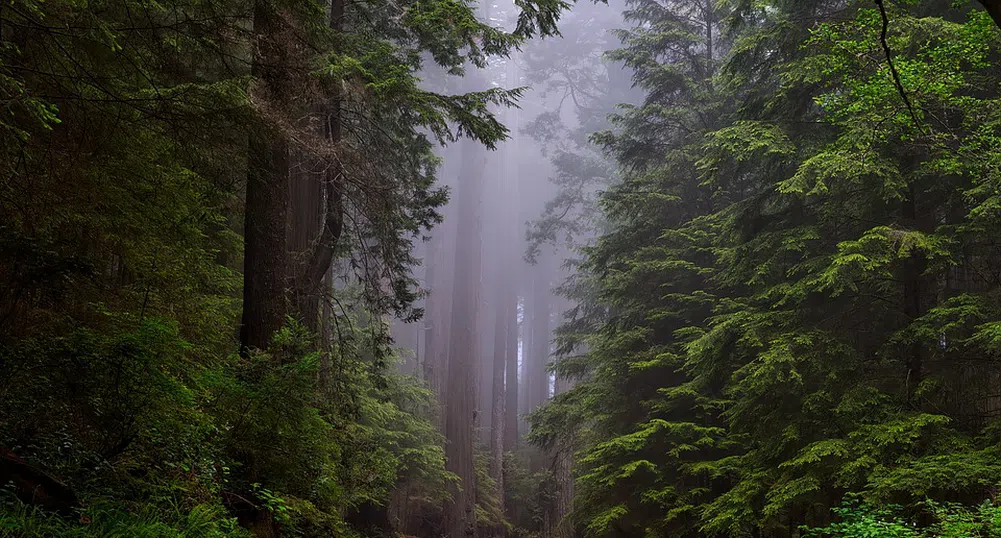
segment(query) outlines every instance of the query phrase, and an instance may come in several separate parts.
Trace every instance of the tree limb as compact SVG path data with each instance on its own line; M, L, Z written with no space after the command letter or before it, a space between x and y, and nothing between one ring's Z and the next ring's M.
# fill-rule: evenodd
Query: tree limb
M325 180L324 185L326 204L321 232L318 239L314 245L306 269L302 286L305 293L314 293L318 288L323 278L330 266L343 229L343 197L341 183L342 179L341 174L334 170L328 170L328 176Z
M880 42L886 57L887 61L895 86L917 127L920 128L921 124L918 119L911 102L903 86L900 78L892 59L892 53L887 41L887 37L889 21L885 8L883 0L874 0L880 11L882 23Z

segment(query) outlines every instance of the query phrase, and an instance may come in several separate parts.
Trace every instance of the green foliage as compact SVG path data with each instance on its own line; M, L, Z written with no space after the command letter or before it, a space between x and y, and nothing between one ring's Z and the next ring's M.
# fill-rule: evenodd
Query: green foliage
M838 521L823 527L809 528L806 536L829 536L835 538L897 537L904 538L993 538L1001 535L1001 510L988 500L979 505L971 506L953 503L924 502L918 509L918 519L931 520L921 526L903 515L907 512L899 505L876 506L863 502L846 502L832 510Z
M5 447L63 479L84 498L83 515L93 522L83 528L17 503L5 505L5 525L15 533L44 535L47 528L66 528L69 536L238 536L222 516L235 494L250 499L290 533L347 532L344 516L365 503L385 503L396 484L405 480L442 493L452 476L444 470L442 440L425 415L431 401L430 393L410 378L385 375L353 354L333 355L308 351L312 337L293 325L278 334L272 351L206 368L191 361L190 345L178 339L176 329L148 319L140 329L108 337L84 329L66 338L25 342L21 347L5 350L4 365L11 367L12 397L3 399ZM337 384L323 383L320 367L337 371ZM363 348L375 333L362 330L355 336ZM276 353L284 354L287 360L273 360ZM69 405L75 415L59 412Z
M291 536L350 536L359 534L359 514L388 503L403 482L423 505L442 504L453 476L444 469L443 441L429 420L432 396L417 380L388 374L393 357L380 315L391 309L415 316L412 244L437 222L447 194L437 183L433 145L468 137L491 147L507 135L495 109L513 105L523 90L482 87L445 90L447 79L507 54L533 35L552 35L567 3L559 0L520 1L513 31L497 29L467 0L346 2L343 19L331 22L323 2L202 0L133 1L13 0L0 7L0 454L20 460L3 468L0 532L3 536L247 536L244 527ZM240 307L242 207L249 137L263 135L285 138L296 170L338 162L345 218L339 254L351 274L337 274L366 290L339 289L330 300L323 334L314 336L290 321L267 350L241 357L235 349ZM255 11L266 13L281 51L282 92L262 96L255 63ZM80 520L44 512L22 493L41 472L74 491L80 506L57 506ZM319 135L332 94L338 93L341 140L333 148ZM497 506L485 504L491 524L501 520Z
M505 485L504 492L505 496L504 501L511 527L511 536L526 537L536 535L541 527L542 515L539 494L539 487L542 480L541 473L533 473L529 470L524 457L520 454L508 452L504 456L504 473Z
M612 117L613 128L593 136L617 161L624 179L600 198L609 230L584 251L584 305L562 331L568 349L587 350L559 368L581 381L533 418L533 441L545 448L572 434L578 439L575 515L585 536L790 536L803 524L826 525L828 508L847 491L865 494L871 505L828 533L840 536L927 536L890 507L924 501L977 503L1001 480L990 423L998 405L990 396L997 370L998 281L981 271L1000 262L994 248L997 223L992 190L998 186L997 143L1001 36L987 15L965 2L888 3L888 46L914 113L908 109L887 67L879 11L864 2L710 2L668 2L669 6L637 0L627 13L638 25L620 34L624 46L610 55L630 67L647 98ZM953 507L956 525L945 515L928 531L956 535L977 510ZM714 55L705 56L712 26Z
M833 510L840 521L823 528L811 529L807 536L860 537L910 538L919 536L919 531L899 518L894 512L894 507L873 508L867 505L857 505L847 504Z
M0 536L7 538L47 538L55 536L70 538L100 537L116 538L249 538L249 533L238 526L235 519L229 517L219 506L197 505L185 512L179 507L154 512L148 506L138 513L133 513L108 505L95 506L88 508L85 524L78 524L14 501L2 503L3 510L0 514Z

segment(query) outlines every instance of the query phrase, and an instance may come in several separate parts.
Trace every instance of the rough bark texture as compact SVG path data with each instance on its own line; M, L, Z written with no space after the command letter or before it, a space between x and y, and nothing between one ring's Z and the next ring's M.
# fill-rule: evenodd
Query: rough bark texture
M455 258L451 246L455 244L457 227L456 222L455 203L451 203L443 209L444 222L435 228L429 247L428 266L425 277L425 285L429 290L425 313L425 331L423 361L421 365L425 378L436 397L438 411L434 416L435 424L441 432L445 433L445 404L448 392L448 373L450 336ZM443 148L444 163L441 173L446 185L455 190L455 178L459 175L461 167L457 163L464 145Z
M314 332L319 329L321 283L331 264L342 227L341 173L328 156L321 158L306 152L298 152L294 174L287 132L264 125L250 134L245 208L244 306L241 330L241 348L265 349L290 312ZM268 2L256 2L254 6L254 52L252 72L256 81L252 90L255 103L269 115L290 115L290 83L294 79L295 49L287 40L292 33L284 14L276 13ZM338 82L331 85L329 96L320 111L325 141L329 149L335 148L341 139L340 105L341 90ZM332 0L329 25L336 31L340 31L344 7L343 0Z
M528 357L529 363L527 385L528 394L526 400L528 412L532 412L545 403L549 395L549 376L546 370L549 358L551 338L550 324L551 290L549 265L549 254L544 254L535 270L532 288L532 310L531 327L532 335L531 350Z
M556 444L553 468L555 487L555 495L552 519L552 529L550 536L554 538L572 538L574 527L570 516L572 509L574 481L572 472L573 454L575 447L575 432L572 430L567 432ZM559 394L573 387L573 383L564 378L557 377L555 383L555 393Z
M453 501L447 510L445 528L450 538L473 537L476 533L475 496L476 491L473 448L476 397L474 392L475 380L474 369L477 344L475 335L480 271L480 240L479 206L485 162L481 150L469 142L463 152L458 191L458 211L453 300L452 304L448 371L447 375L449 391L446 402L446 448L447 468L460 478L459 488L453 488Z
M438 412L432 417L438 430L444 432L445 397L447 393L448 351L451 320L452 298L450 282L454 260L446 258L446 249L449 218L445 223L436 229L430 245L425 283L430 289L425 312L425 348L421 366L424 377L435 396L438 406Z
M552 534L553 538L573 538L574 523L570 518L572 508L573 494L572 457L573 447L573 435L569 434L560 444L555 467L555 477L557 486L555 513L555 527Z
M510 293L507 285L499 285L493 347L490 436L490 453L489 468L490 476L495 480L497 497L503 509L504 488L503 477L504 434L505 418L505 371L507 359L509 308L509 301Z
M310 158L305 161L314 165L294 176L300 181L292 187L293 197L293 245L296 263L294 290L296 294L296 314L306 327L315 332L319 328L320 301L323 289L321 284L331 265L343 227L343 173L336 159L332 157L341 141L342 135L341 111L342 91L340 81L333 81L320 115L322 120L323 136L327 149L322 158ZM336 33L341 32L344 16L344 0L331 0L328 26Z
M512 286L510 300L512 307L507 314L509 331L507 333L506 360L505 401L504 452L511 452L517 449L519 437L518 418L519 385L518 374L518 345L519 341L517 313L517 303L518 299Z
M262 128L252 133L249 142L248 173L245 202L244 303L240 338L242 350L267 348L274 333L283 325L286 313L287 241L286 231L289 203L288 183L289 161L288 145L285 134L276 129ZM254 50L252 71L256 82L252 92L256 103L267 103L270 108L280 110L286 99L285 74L281 66L287 65L285 49L280 42L283 31L282 17L273 12L268 2L258 1L254 4L253 26Z
M318 234L323 211L323 191L322 176L315 171L319 164L309 155L298 155L290 173L290 204L291 222L288 229L289 253L292 264L297 270L305 266L305 259L312 253L312 245ZM295 314L304 326L315 332L319 325L319 293L307 293L305 289L296 289L294 304Z

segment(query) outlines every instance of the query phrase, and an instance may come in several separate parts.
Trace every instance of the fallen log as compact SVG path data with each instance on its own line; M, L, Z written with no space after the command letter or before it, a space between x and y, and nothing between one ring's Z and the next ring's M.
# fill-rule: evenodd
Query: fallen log
M0 449L0 486L12 485L14 494L22 503L43 508L68 517L74 517L80 505L80 501L72 489L61 480L32 465L9 450Z

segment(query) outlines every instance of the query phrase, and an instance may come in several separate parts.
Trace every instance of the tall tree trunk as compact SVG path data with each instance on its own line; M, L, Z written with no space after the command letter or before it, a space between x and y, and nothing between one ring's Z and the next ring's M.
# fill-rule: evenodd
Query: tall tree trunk
M924 273L927 267L927 262L920 250L916 249L904 265L903 284L903 310L906 316L906 323L913 323L924 314L922 296L924 292ZM920 341L916 340L908 346L908 357L906 363L907 370L906 375L905 387L907 400L913 403L916 392L924 377L923 366L923 347ZM915 230L926 231L934 227L923 226L917 214L917 192L915 186L911 184L907 198L902 203L901 211L903 223L910 226Z
M705 0L704 8L704 16L706 28L706 80L711 79L714 69L714 44L713 27L715 23L714 17L715 11L715 5L716 0Z
M452 275L455 263L455 254L450 247L455 245L455 219L453 202L443 209L444 222L435 228L428 250L425 285L430 291L426 300L424 349L421 366L425 379L436 398L438 408L433 416L434 423L440 432L445 433L445 421L448 373L448 362L453 291L453 283ZM458 174L459 167L455 165L454 160L459 157L459 152L451 148L444 148L444 166L441 174L443 178L449 179Z
M511 405L507 391L514 390L513 411L517 420L517 324L511 320L516 315L517 299L514 289L515 283L512 264L519 264L517 241L517 213L513 211L516 198L513 194L515 182L509 171L508 162L516 156L513 146L506 145L502 154L503 159L496 183L497 191L494 215L495 221L493 238L496 269L494 311L495 315L492 372L490 438L490 475L496 482L496 495L502 511L504 510L504 452L511 446L505 431L510 425L506 406ZM508 370L511 357L515 360L513 375ZM517 436L517 423L512 426Z
M532 339L532 349L529 356L530 366L529 370L528 387L527 411L531 412L545 403L549 395L549 376L547 368L550 353L551 335L550 320L551 310L550 254L542 254L534 273L532 289L532 317L531 321Z
M438 430L444 432L445 394L445 387L448 359L448 316L451 309L451 291L447 286L443 268L445 244L443 236L444 230L438 229L432 239L426 275L426 284L431 290L427 300L427 307L425 313L426 327L425 348L422 367L424 378L436 398L438 409L433 418Z
M327 150L322 157L322 178L319 183L308 183L303 186L308 195L319 196L321 201L308 204L303 217L311 222L312 240L308 252L297 266L295 289L303 304L298 313L308 327L315 330L323 279L329 272L343 228L344 171L335 155L341 143L343 130L341 112L343 96L342 80L333 80L329 87L327 100L323 107L323 129ZM330 0L329 25L338 40L343 29L345 7L344 0Z
M274 333L284 324L290 302L294 303L292 311L306 326L315 331L319 325L319 299L322 281L332 263L334 251L342 230L341 171L336 165L327 165L321 182L308 168L290 177L291 161L288 134L276 127L265 125L252 131L249 143L248 176L245 209L244 303L241 330L241 350L267 348ZM290 101L293 61L289 36L295 35L285 14L276 12L268 2L256 1L254 7L254 51L252 71L256 83L252 89L254 100L273 114L292 114ZM341 139L341 82L331 84L329 99L322 107L325 141L333 153ZM336 31L340 31L344 7L343 0L332 0L329 25ZM308 163L316 160L311 156L298 159ZM290 257L290 245L297 253ZM294 192L295 205L290 204Z
M240 337L242 350L267 348L273 335L283 324L286 316L287 240L289 151L286 134L274 126L264 125L250 133L247 183L245 201L244 301ZM260 105L279 111L283 110L288 99L286 84L287 50L281 40L286 26L281 14L274 12L271 4L263 0L254 2L253 27L254 48L252 70L255 81L252 90L253 99Z
M454 282L450 335L448 375L449 392L446 405L446 448L447 468L460 478L459 487L453 487L453 500L446 513L445 529L450 538L473 537L476 533L475 494L476 490L473 447L476 397L474 388L477 341L474 332L477 326L477 312L480 270L480 240L479 206L485 162L481 148L469 141L462 157L460 174Z
M490 444L490 436L492 428L493 388L493 360L495 356L495 335L496 317L500 314L497 310L497 274L492 274L489 279L485 274L481 284L480 296L482 299L478 309L477 328L475 332L477 336L476 362L475 366L477 382L476 386L477 402L476 408L477 424L476 439L478 444L487 448ZM482 249L481 267L497 267L497 261L489 250ZM481 245L493 244L493 240L481 240ZM491 230L490 226L485 226L484 230ZM487 216L481 214L481 219Z
M533 346L533 339L532 321L534 317L534 309L533 290L534 276L527 266L522 273L522 281L519 285L522 300L521 305L522 309L520 323L521 348L519 369L520 373L519 379L520 383L518 406L519 429L527 432L527 425L523 417L530 411L531 377L534 371L532 366Z
M511 304L510 310L506 313L507 317L508 330L506 334L507 342L505 350L506 360L505 400L504 452L514 452L517 448L519 436L518 417L519 388L518 369L519 341L518 310L518 299L514 285L510 290L511 296L509 300Z
M565 432L557 442L554 466L555 496L553 538L572 538L574 526L570 516L573 502L574 484L572 471L573 455L575 448L575 431L572 427L569 431ZM555 393L559 394L572 388L573 383L568 379L557 376L555 383Z
M298 269L305 264L304 258L311 255L313 242L319 233L323 214L323 175L316 169L324 167L312 154L297 151L290 173L290 199L289 254L293 267ZM294 313L305 327L315 333L319 329L320 294L295 289L296 295L294 299Z
M501 262L506 280L505 295L502 299L505 319L506 334L505 355L505 394L503 436L503 452L513 452L517 447L519 434L518 421L518 357L519 353L518 298L517 282L523 265L520 246L520 177L518 164L521 158L518 136L507 143L501 185L504 193L500 226L505 238L505 251ZM519 60L520 52L516 51L513 58L507 64L505 82L507 87L521 87ZM513 133L521 131L519 108L508 108L507 122Z
M503 470L504 438L505 416L504 410L506 402L505 387L505 370L507 363L507 346L509 341L508 333L511 329L509 325L510 295L509 287L506 283L499 283L497 296L492 368L492 388L490 444L490 462L489 471L496 484L496 491L502 510L504 497Z

